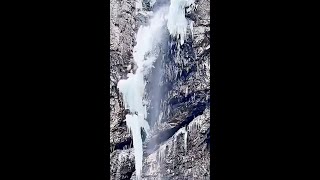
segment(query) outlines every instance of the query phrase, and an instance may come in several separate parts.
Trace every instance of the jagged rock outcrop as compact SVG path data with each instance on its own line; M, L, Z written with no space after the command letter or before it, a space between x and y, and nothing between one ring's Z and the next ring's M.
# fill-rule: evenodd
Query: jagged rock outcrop
M151 125L151 133L144 143L144 157L142 178L147 180L156 179L210 179L210 119L210 75L210 0L196 0L194 7L187 8L186 18L193 20L193 28L188 30L188 37L183 45L179 47L173 38L171 38L171 46L164 60L155 65L164 69L161 79L151 79L160 76L151 74L147 86L148 90L152 91L152 82L159 81L156 88L161 89L160 103L156 105L160 107L162 111L154 112L155 116L148 120ZM141 14L135 12L135 2L132 0L111 0L110 9L111 14L110 29L110 73L110 111L111 115L110 130L110 139L111 149L110 160L110 179L135 179L134 166L134 156L132 150L132 138L125 124L124 120L125 112L121 95L116 87L119 80L126 78L126 74L135 68L132 53L137 29L140 25L146 23L148 16ZM153 101L151 93L148 97Z
M110 174L113 180L114 179L130 179L134 170L134 155L132 149L133 148L129 149L121 150L116 150L111 153L110 156L110 166L114 168L111 168L110 170Z

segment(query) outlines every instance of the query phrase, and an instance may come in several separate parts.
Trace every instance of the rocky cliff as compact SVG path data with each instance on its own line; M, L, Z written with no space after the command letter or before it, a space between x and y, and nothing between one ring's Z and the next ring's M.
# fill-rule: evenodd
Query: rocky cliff
M187 31L187 37L184 44L180 45L175 38L169 37L167 47L163 47L164 54L161 60L156 61L155 67L147 78L147 92L146 96L149 101L148 111L150 115L147 120L150 124L151 130L148 137L143 137L144 155L142 174L142 179L209 179L210 175L210 75L210 0L195 0L194 5L186 8L186 18L194 23ZM110 178L115 180L122 179L135 179L134 155L131 136L124 120L127 112L124 107L122 96L117 88L117 84L120 79L125 79L127 73L135 71L136 66L133 60L132 52L135 44L135 37L139 26L148 22L148 12L152 5L157 6L153 2L143 1L143 7L137 7L134 0L111 0L110 5L110 101L110 113L111 117L110 128Z

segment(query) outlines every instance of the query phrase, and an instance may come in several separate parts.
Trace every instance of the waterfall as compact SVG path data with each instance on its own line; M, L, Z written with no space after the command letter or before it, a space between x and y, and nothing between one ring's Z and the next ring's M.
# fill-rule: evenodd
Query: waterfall
M127 73L127 79L120 80L117 87L122 94L125 108L129 110L130 114L126 115L125 122L133 137L133 144L135 159L136 178L141 180L141 175L143 160L143 148L141 134L141 127L145 130L147 136L150 129L148 122L146 121L147 115L147 104L145 99L146 75L149 73L160 52L159 47L163 38L169 30L170 35L176 37L180 37L180 43L183 44L185 37L188 23L185 17L185 7L191 4L192 1L188 0L171 0L170 6L167 4L162 4L161 7L157 7L155 12L151 13L148 25L142 26L139 29L136 36L136 45L133 50L133 57L137 66L136 73ZM142 6L140 0L137 5L140 9ZM156 1L152 1L151 6L157 3Z

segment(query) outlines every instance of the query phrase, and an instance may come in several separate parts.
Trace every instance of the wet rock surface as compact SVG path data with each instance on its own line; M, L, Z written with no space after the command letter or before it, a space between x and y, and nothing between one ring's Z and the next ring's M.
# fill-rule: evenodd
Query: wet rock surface
M193 32L188 28L188 37L185 43L181 46L177 44L173 37L169 39L170 44L161 61L156 62L155 67L151 74L147 83L147 92L155 92L155 84L158 90L155 94L160 94L160 97L153 97L152 93L147 95L153 108L162 110L154 111L148 120L151 127L150 136L144 141L144 157L142 179L150 180L155 179L210 179L210 173L210 60L210 0L195 0L195 6L187 9L186 17L193 21ZM135 35L140 25L146 23L148 18L145 13L136 13L135 2L131 0L111 0L110 5L110 94L110 112L111 118L110 127L110 175L105 175L111 179L135 179L134 158L131 136L124 121L125 113L122 97L117 88L117 84L120 79L126 79L126 74L134 69L132 51L135 44ZM163 70L157 72L157 68Z

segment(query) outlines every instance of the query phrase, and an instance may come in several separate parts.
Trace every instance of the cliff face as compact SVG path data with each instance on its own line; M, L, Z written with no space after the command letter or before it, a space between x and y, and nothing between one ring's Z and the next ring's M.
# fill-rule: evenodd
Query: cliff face
M170 44L162 60L156 62L155 67L147 81L147 96L150 101L150 110L152 115L148 119L151 129L150 136L144 140L144 155L142 179L209 179L210 175L209 165L210 157L210 72L210 19L210 0L195 0L195 6L186 9L186 17L193 21L193 29L188 29L186 42L180 47L173 38L169 39ZM135 36L139 26L147 21L147 16L136 12L134 0L111 0L110 5L110 38L111 42L110 49L110 112L111 116L110 129L110 179L135 179L134 157L132 145L132 138L124 122L125 114L122 97L117 88L117 84L120 79L126 79L126 74L136 68L133 62L132 52L135 42ZM145 0L144 8L148 9L148 2ZM152 94L162 94L156 97Z
M125 78L127 73L132 69L132 52L134 44L135 30L136 21L134 15L135 5L133 0L111 0L110 3L110 112L111 118L110 127L110 169L111 179L126 179L130 178L132 173L134 170L134 157L132 151L128 149L124 150L130 143L132 139L126 126L124 121L124 109L122 97L117 88L117 84L119 80ZM107 164L105 168L109 168Z

